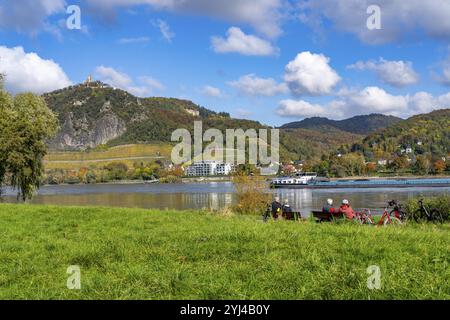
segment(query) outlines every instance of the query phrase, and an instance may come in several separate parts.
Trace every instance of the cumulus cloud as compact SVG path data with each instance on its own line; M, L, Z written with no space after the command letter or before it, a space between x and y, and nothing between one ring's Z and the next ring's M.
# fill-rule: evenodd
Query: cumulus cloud
M154 22L153 24L160 30L161 34L166 41L170 43L171 43L173 38L175 37L175 33L172 32L169 25L164 21L160 19L159 19L155 21Z
M214 18L233 23L240 23L249 25L262 34L269 37L274 38L281 34L280 21L282 17L283 4L283 0L213 0L215 1L207 0L86 0L93 10L102 15L112 15L117 7L130 7L138 5L147 5L153 8L177 13L201 15Z
M322 116L328 116L330 113L326 106L324 106L317 104L312 104L306 101L302 100L298 100L286 99L288 100L283 100L279 103L279 107L276 110L276 114L283 117L303 118L307 117Z
M330 60L329 58L321 54L314 54L310 52L303 52L298 54L296 58L287 65L285 69L285 81L294 95L323 95L331 93L332 89L336 86L341 79L335 70L332 69L329 64Z
M115 70L114 68L102 66L98 66L95 71L97 77L102 81L114 87L119 88L139 97L143 97L151 94L155 91L161 91L165 89L161 83L155 79L147 76L139 77L138 80L140 84L136 85L132 78L128 74Z
M71 85L71 81L60 66L52 60L45 60L35 53L26 53L22 47L9 48L4 46L0 46L0 73L6 74L6 89L12 93L31 92L39 94L52 91L58 89Z
M22 0L20 1L0 1L0 29L12 29L19 32L35 34L41 30L46 30L50 32L55 32L55 27L50 25L47 20L48 17L55 14L65 12L65 0Z
M286 93L289 91L287 85L284 83L278 83L272 78L260 78L253 74L249 74L241 77L236 81L227 82L230 86L236 89L242 94L252 96L274 96L278 94Z
M363 70L369 70L375 72L381 81L390 85L398 87L402 87L414 84L419 81L419 76L414 70L411 62L397 61L388 61L382 58L378 61L368 61L366 62L360 61L355 64L348 66L352 69Z
M225 38L215 36L211 38L212 46L216 53L238 53L243 55L252 56L268 56L276 54L278 51L278 49L272 46L270 42L260 38L253 35L247 35L240 29L236 27L231 27L227 33L227 37Z
M356 115L376 113L380 113L404 117L408 117L417 114L430 112L437 109L450 108L450 93L438 96L434 96L426 92L419 92L412 95L393 95L378 87L368 87L362 90L343 90L338 94L337 98L327 103L321 104L312 104L306 101L300 100L284 100L280 102L279 106L276 110L276 114L285 117L302 118L314 116L324 116L332 118L346 118Z
M213 97L217 98L222 96L222 94L221 90L215 87L214 87L207 85L208 86L204 86L201 91L202 94L209 97Z
M450 2L446 0L431 0L427 1L419 0L379 0L375 2L381 9L382 27L380 30L369 30L366 25L368 17L367 10L369 6L374 4L373 0L342 0L338 1L320 0L310 1L302 0L300 3L300 16L302 21L323 20L331 21L338 30L355 34L363 42L374 44L390 42L403 38L407 38L409 34L422 35L445 40L450 39ZM321 22L315 24L321 27Z
M427 113L432 111L438 109L450 108L450 93L442 95L436 97L426 92L419 92L407 97L409 105L409 115L423 113Z
M370 112L396 114L398 115L403 113L407 109L408 105L407 99L402 96L395 96L388 93L383 89L376 87L368 87L360 91L348 94L343 97L348 107L365 113Z

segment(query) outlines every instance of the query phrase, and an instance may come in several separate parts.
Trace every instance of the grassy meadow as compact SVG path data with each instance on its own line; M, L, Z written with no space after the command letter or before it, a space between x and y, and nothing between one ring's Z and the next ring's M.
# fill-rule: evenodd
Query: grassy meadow
M0 299L450 299L450 293L450 225L416 225L382 228L349 224L318 224L308 221L300 223L282 222L263 223L254 217L217 215L201 212L152 211L139 209L62 207L0 204ZM81 267L81 290L69 290L66 286L68 275L66 271L71 264ZM381 269L381 290L367 289L367 267L377 264Z

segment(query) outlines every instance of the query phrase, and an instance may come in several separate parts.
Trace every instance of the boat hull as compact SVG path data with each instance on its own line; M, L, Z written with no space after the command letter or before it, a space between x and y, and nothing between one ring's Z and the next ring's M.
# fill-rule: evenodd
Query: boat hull
M327 182L307 184L271 184L271 187L277 189L338 189L361 188L403 188L426 187L450 187L450 179L440 180L436 180L432 181L431 180L423 181L417 180L395 181L389 181L385 182L379 181L357 182L358 181L350 182Z

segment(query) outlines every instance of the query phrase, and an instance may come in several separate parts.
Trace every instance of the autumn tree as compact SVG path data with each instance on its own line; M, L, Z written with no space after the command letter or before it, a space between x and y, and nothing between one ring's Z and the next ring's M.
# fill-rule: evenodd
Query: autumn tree
M408 159L406 156L402 155L403 156L398 156L395 158L390 166L392 168L396 170L400 170L408 168L409 164Z
M446 164L441 158L434 163L433 167L435 174L441 174L445 171L446 167Z
M426 156L420 155L418 157L417 155L415 166L414 164L414 169L417 174L427 175L430 171L430 162L427 158Z

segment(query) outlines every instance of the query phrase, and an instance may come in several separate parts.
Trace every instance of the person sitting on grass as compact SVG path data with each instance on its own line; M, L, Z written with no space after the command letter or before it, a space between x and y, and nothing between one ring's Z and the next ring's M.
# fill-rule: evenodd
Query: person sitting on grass
M348 200L344 199L340 208L339 209L339 213L343 215L345 217L350 220L353 220L355 217L355 212L351 206L350 205Z
M278 219L279 215L281 215L282 211L282 206L280 202L280 198L279 197L275 197L273 202L272 203L272 216L274 219Z

